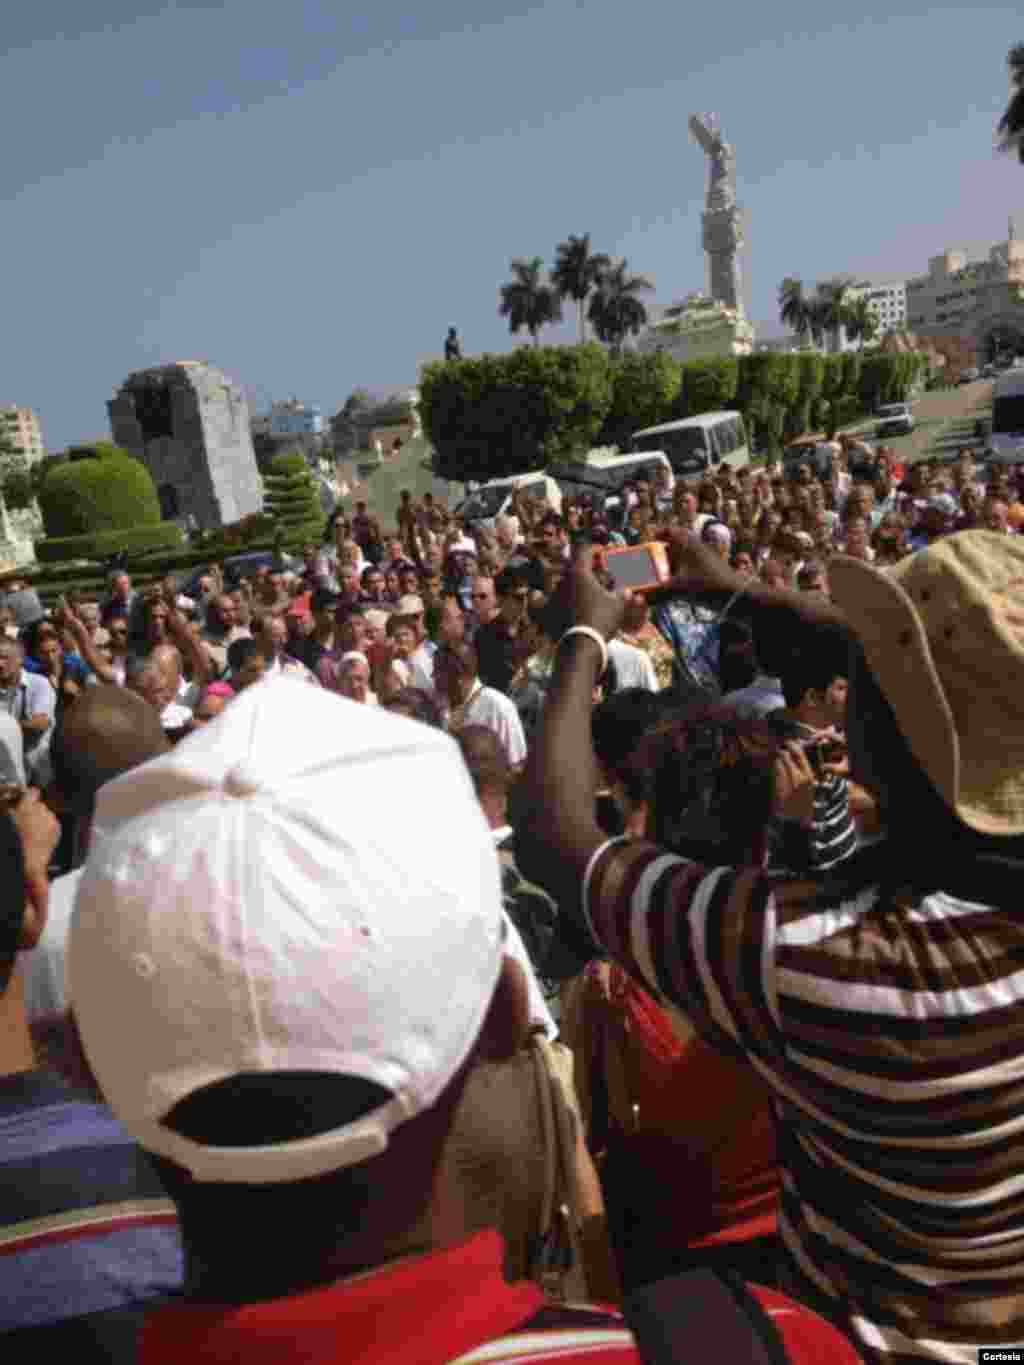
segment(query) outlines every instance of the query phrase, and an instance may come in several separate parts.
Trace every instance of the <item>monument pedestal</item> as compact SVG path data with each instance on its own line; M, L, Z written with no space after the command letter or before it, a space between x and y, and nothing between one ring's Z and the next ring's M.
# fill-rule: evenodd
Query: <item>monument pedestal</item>
M638 343L638 349L644 353L662 352L681 362L715 356L738 356L750 354L754 347L754 328L741 311L702 295L691 295L665 318L649 327Z

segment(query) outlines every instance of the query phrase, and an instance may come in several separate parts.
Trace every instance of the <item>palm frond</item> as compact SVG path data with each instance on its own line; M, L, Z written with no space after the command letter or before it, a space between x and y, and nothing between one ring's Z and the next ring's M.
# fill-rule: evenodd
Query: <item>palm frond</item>
M1024 88L1020 88L1012 98L997 128L997 146L999 150L1010 154L1017 153L1023 165L1024 163Z

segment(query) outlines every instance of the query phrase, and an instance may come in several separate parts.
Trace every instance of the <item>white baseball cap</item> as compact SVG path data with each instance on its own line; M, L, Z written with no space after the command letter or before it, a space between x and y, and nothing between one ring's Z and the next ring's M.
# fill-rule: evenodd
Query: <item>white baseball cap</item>
M430 727L280 677L245 691L214 721L173 750L102 787L97 802L96 837L78 892L67 954L68 991L87 1058L113 1112L144 1148L173 1160L201 1181L269 1183L306 1179L362 1161L385 1149L391 1129L433 1105L469 1056L494 993L502 957L502 899L497 855L459 751L451 738ZM392 1099L356 1121L304 1140L252 1147L216 1147L184 1137L160 1121L195 1090L242 1073L329 1072L370 1081L390 1091Z

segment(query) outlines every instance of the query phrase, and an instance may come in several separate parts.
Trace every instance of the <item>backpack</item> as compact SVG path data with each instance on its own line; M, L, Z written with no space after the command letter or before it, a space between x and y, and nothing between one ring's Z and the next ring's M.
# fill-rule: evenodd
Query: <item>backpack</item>
M623 1304L623 1315L632 1331L643 1365L678 1365L682 1362L720 1360L731 1365L788 1365L790 1358L776 1327L753 1294L736 1275L699 1268L673 1275L629 1293Z

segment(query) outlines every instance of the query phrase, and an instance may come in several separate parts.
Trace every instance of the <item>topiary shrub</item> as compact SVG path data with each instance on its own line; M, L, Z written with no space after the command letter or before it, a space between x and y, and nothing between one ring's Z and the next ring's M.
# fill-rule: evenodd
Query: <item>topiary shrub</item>
M35 542L35 553L38 561L45 564L78 559L104 560L123 550L130 554L179 549L183 543L183 534L175 523L158 521L154 524L131 527L123 527L63 537L49 537Z
M70 448L67 460L50 466L40 484L38 498L48 538L79 537L102 531L158 525L161 521L160 505L152 478L144 465L127 452L107 443L99 443L95 446Z
M302 535L316 541L321 537L324 523L317 486L305 457L301 451L291 451L275 456L264 479L264 505L263 516L273 527L282 529L286 538Z

